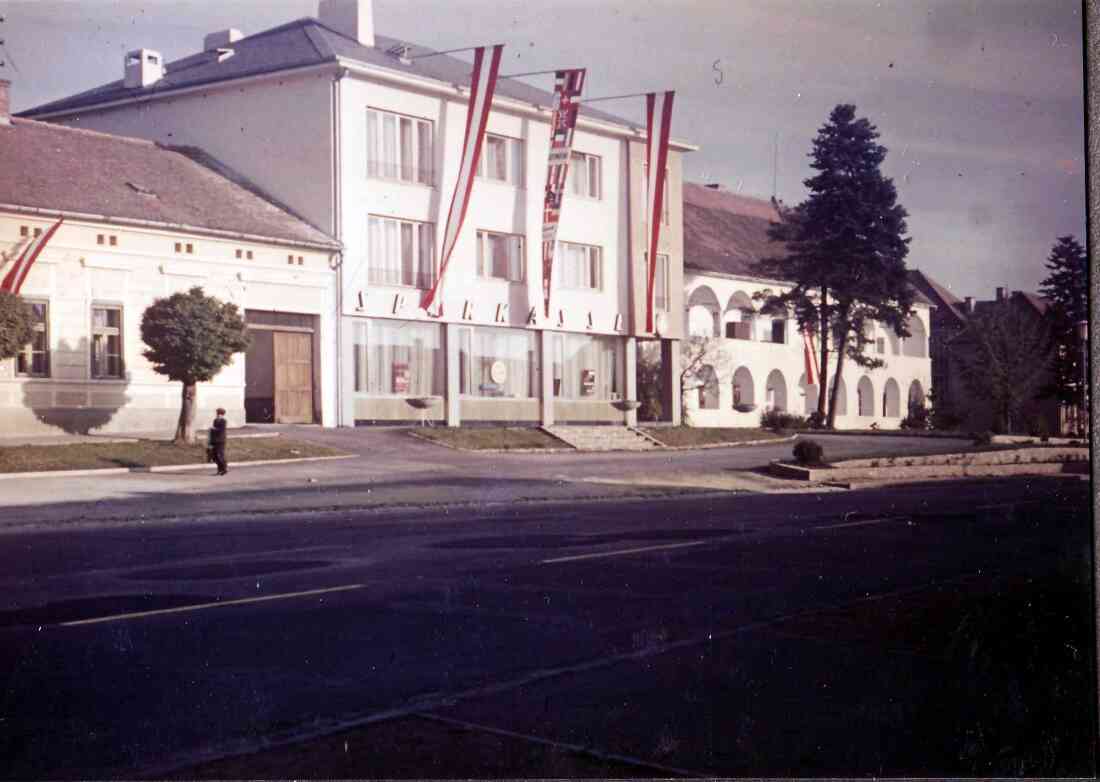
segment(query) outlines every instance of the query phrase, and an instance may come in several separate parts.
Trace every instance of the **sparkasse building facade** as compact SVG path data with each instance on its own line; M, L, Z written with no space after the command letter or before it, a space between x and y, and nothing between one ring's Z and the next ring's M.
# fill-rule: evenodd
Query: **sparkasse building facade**
M49 236L18 292L34 311L34 338L17 358L0 361L0 429L6 436L96 432L171 431L179 417L182 385L156 373L144 357L140 331L141 314L156 299L199 286L208 294L237 305L248 324L252 345L208 383L198 384L197 421L212 418L217 407L225 407L231 425L243 425L249 411L268 420L317 421L333 418L335 378L333 355L335 276L333 267L340 246L327 235L220 172L216 163L195 149L161 147L151 142L0 115L0 274L6 274L32 244ZM6 107L8 83L0 80L0 107Z
M684 331L689 336L703 339L685 343L685 353L704 349L698 367L684 382L685 418L695 426L759 426L762 411L772 410L808 415L817 410L821 381L807 376L805 343L792 313L765 313L754 295L767 290L776 295L789 287L789 281L764 279L754 273L753 264L780 251L768 238L768 226L780 219L776 206L768 201L739 195L714 185L683 184L686 235ZM867 370L847 360L838 390L836 428L898 428L912 406L924 404L932 382L928 340L932 303L915 290L914 312L907 326L912 336L901 338L882 324L873 325L867 355L885 362L883 367ZM827 377L830 391L836 366L835 351L831 351Z
M465 222L442 283L442 317L430 317L417 306L422 292L438 280L441 242L459 166L470 93L470 63L374 33L370 0L323 0L318 19L305 18L247 37L231 29L206 36L202 52L166 65L148 49L133 53L126 66L145 69L134 76L27 112L46 121L201 147L343 243L335 298L337 387L335 425L429 420L457 426L463 422L568 423L634 423L636 341L652 339L666 357L669 377L676 374L683 305L682 154L693 147L675 140L669 153L667 192L656 285L658 314L654 332L645 331L645 129L582 105L573 142L569 181L558 228L551 317L543 313L541 245L544 194L553 94L510 79L499 79ZM669 394L670 419L678 421L678 395Z

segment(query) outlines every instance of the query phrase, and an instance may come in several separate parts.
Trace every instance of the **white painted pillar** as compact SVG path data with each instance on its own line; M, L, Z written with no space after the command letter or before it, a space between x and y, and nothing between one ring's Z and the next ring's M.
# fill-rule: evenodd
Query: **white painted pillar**
M555 423L554 412L553 379L553 346L552 342L555 332L543 329L540 333L540 373L541 383L540 406L540 420L542 426L551 426Z
M447 323L444 327L445 369L446 382L444 403L445 411L445 422L448 427L456 427L461 425L460 402L460 379L459 340L458 331L461 324Z
M636 338L628 337L625 341L625 373L624 400L637 400L637 357ZM628 409L625 414L625 425L632 427L637 426L637 409Z

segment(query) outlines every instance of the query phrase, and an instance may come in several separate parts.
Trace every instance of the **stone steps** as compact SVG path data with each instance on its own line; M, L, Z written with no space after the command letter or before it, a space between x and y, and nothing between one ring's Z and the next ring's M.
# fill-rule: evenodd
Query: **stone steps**
M555 425L543 428L550 434L578 450L585 451L654 450L662 447L652 439L632 428L624 426Z

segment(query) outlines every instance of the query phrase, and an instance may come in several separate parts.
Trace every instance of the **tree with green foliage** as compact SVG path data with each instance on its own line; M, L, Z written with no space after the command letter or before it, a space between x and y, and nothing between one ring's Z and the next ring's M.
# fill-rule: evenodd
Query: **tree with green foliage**
M29 306L19 295L4 291L0 295L0 360L12 358L18 355L33 338L33 314Z
M1089 319L1088 286L1088 258L1085 250L1072 235L1058 237L1045 264L1050 274L1041 282L1040 293L1049 303L1048 317L1055 347L1051 369L1052 380L1043 391L1066 405L1078 406L1083 414L1087 407L1087 386L1086 377L1087 346L1083 344L1083 328Z
M1024 431L1022 413L1026 405L1034 400L1045 379L1052 360L1052 338L1049 324L1043 319L1029 315L1011 301L1002 301L971 317L966 328L955 340L964 343L952 354L959 367L962 380L976 403L993 409L993 430L1004 433Z
M803 203L782 213L782 219L770 229L770 239L784 245L784 254L763 259L755 266L760 276L793 281L793 286L784 293L761 292L768 309L792 311L801 329L820 338L819 367L827 374L830 349L837 351L837 360L826 412L826 393L819 393L819 413L831 429L835 424L837 393L846 358L868 369L883 363L864 354L873 322L880 322L902 337L909 336L907 322L912 313L913 292L906 280L905 258L908 251L906 211L898 202L894 182L879 171L888 149L876 143L879 132L866 118L856 118L856 106L844 104L835 107L815 138L810 156L817 175L803 181L811 193Z
M152 364L155 371L183 384L181 410L174 441L178 444L194 443L195 396L197 383L210 381L231 361L234 354L248 349L249 339L245 324L236 305L205 295L201 287L195 286L187 292L156 300L144 312L141 324L141 336L148 348L143 354Z

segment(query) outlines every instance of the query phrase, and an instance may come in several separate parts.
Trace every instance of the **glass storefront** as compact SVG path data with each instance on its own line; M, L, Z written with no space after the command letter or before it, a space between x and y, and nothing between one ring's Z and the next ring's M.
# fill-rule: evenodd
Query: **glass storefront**
M622 398L621 378L622 340L616 337L575 334L556 334L551 337L553 361L553 380L554 396L561 399L580 400L616 400Z
M465 327L458 330L460 393L466 396L490 398L536 398L539 391L539 373L537 335L532 331L487 327Z
M355 322L353 351L354 361L355 393L370 395L388 395L406 397L441 396L445 393L445 361L441 328L440 324L405 321L389 321L372 319Z

